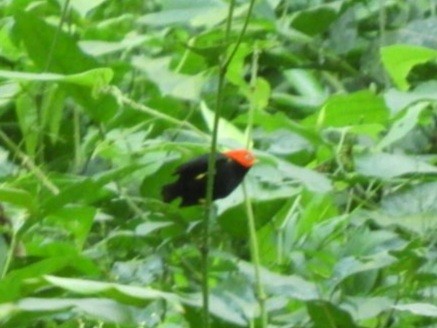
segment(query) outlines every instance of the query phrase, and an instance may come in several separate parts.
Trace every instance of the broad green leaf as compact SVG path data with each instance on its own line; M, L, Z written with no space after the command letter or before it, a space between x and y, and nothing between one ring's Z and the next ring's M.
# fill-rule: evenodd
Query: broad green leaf
M261 268L260 277L262 283L267 291L275 295L306 301L317 299L319 296L316 286L311 282L307 281L296 275L281 275L263 268ZM238 264L239 270L252 281L255 277L255 269L253 265L247 262L241 261Z
M65 103L65 99L66 95L64 90L54 83L52 86L48 87L47 93L43 99L43 102L41 106L41 124L43 128L48 130L48 135L53 145L58 141L61 123L63 115Z
M91 11L95 8L99 6L107 0L95 0L91 1L85 0L71 0L70 5L71 7L83 17L84 17Z
M35 197L27 191L16 188L5 186L0 186L0 201L12 204L21 207L25 208L31 212L36 211L37 205Z
M6 71L0 70L0 77L18 81L34 81L57 82L66 82L75 84L85 86L96 88L102 87L108 85L112 79L113 73L112 69L108 68L96 68L79 73L75 74L66 75L53 73L34 73L26 72Z
M342 305L341 307L349 312L356 321L360 320L364 320L376 317L382 313L389 310L395 302L395 300L385 296L379 297L368 297L367 295L364 297L348 297Z
M199 27L206 26L211 27L219 23L225 19L227 15L227 8L224 2L217 0L204 0L200 2L186 0L182 1L174 0L163 1L163 10L159 12L147 14L141 17L137 22L144 24L158 27L175 24L189 24L195 27Z
M382 97L376 95L370 91L364 90L352 94L338 95L331 96L326 102L320 112L310 116L304 120L305 125L315 125L319 127L337 127L354 126L368 124L380 124L384 125L387 123L389 115L387 108Z
M2 107L12 101L20 91L20 87L18 83L12 81L8 81L8 82L0 84L0 107ZM0 109L0 116L3 112L2 109L1 111ZM0 72L0 77L1 75L1 70Z
M101 184L89 178L77 178L70 181L63 186L59 194L48 197L41 205L43 211L48 214L61 208L71 203L77 203L90 204L99 199L103 198L108 194L108 190L105 190Z
M117 42L113 42L97 40L92 41L90 40L79 41L79 45L84 52L90 55L97 56L101 56L111 54L115 52L125 51L128 49L132 49L143 45L146 40L147 42L148 36L146 35L138 35L134 36L128 36L124 39Z
M65 76L65 81L79 85L86 86L91 86L95 89L98 89L109 84L113 77L113 73L112 69L108 68L96 68L88 71L70 75Z
M85 298L78 299L70 298L25 298L17 302L15 310L26 312L41 312L41 316L45 316L47 312L63 312L69 310L77 311L82 314L107 322L122 324L131 323L133 322L132 313L128 307L119 303L109 299Z
M386 267L396 262L398 260L386 252L381 252L371 256L363 257L359 259L354 256L345 257L340 260L336 265L334 269L334 281L338 283L346 278L361 272L364 272L378 269Z
M147 287L140 287L125 285L114 283L101 282L97 281L82 279L65 278L47 275L44 278L47 282L54 286L76 293L86 295L101 294L103 293L113 299L121 301L128 301L130 298L132 301L158 299L164 299L173 302L173 305L178 305L178 298L176 295Z
M314 99L322 99L326 98L327 94L319 80L312 71L308 70L298 69L291 69L284 72L286 78L292 85L296 89L297 93L314 101Z
M295 133L303 137L313 144L317 145L323 143L321 138L312 127L308 127L297 123L287 117L287 116L280 112L272 114L268 113L265 111L256 111L253 113L254 125L263 128L267 132L273 132L284 129ZM249 114L242 114L234 121L241 124L247 124L249 118Z
M27 155L31 158L35 157L36 152L39 140L41 137L42 130L38 129L39 125L37 112L38 110L33 98L30 97L27 93L23 93L17 98L16 103L16 113L25 145Z
M264 79L260 78L257 78L255 86L255 88L249 92L248 91L246 96L250 99L253 109L251 110L264 110L267 106L269 101L271 90L269 83Z
M97 64L95 60L81 52L76 42L72 36L63 31L58 31L57 27L48 24L32 13L23 11L16 14L15 18L18 34L25 46L30 57L41 70L57 73L66 74L77 73L96 68ZM46 56L51 48L51 56Z
M231 205L219 207L222 212L218 218L218 222L223 230L224 231L238 238L248 238L247 219L246 209L243 205L242 199L236 206L235 203ZM286 199L275 196L268 200L257 200L256 198L252 198L252 204L253 210L257 213L256 218L256 228L259 229L270 222L275 213L282 207Z
M45 218L46 221L54 225L62 227L69 233L73 234L75 238L76 245L80 248L82 248L87 238L91 228L94 218L96 214L96 209L92 207L84 206L65 206L60 209L56 211L51 213L48 217Z
M365 154L357 156L355 159L356 172L362 175L379 178L385 180L400 176L407 174L437 174L437 167L431 165L418 159L408 156L399 154L377 153L372 154Z
M109 120L116 113L117 105L114 98L109 95L101 95L97 100L90 90L82 85L89 85L90 82L96 83L98 87L102 86L102 81L106 81L112 77L112 72L109 68L101 71L92 71L91 77L87 75L83 76L81 73L98 68L98 63L92 58L86 55L81 51L73 37L62 30L58 31L57 27L48 24L33 14L29 12L20 11L15 15L15 19L18 37L22 40L27 50L28 55L40 71L48 71L61 74L78 74L78 76L72 78L72 82L80 84L70 84L63 86L66 90L75 100L81 104L86 112L99 122ZM52 56L47 56L49 50Z
M429 61L437 59L437 50L416 46L399 44L381 48L381 59L388 73L391 77L396 85L402 90L407 90L409 87L409 83L407 79L409 73L416 65L425 63Z
M227 299L223 299L223 297L218 297L215 293L211 293L210 298L210 307L209 309L211 314L224 321L232 324L238 327L243 327L248 325L248 321L242 312L241 306L239 306L236 304L232 304L229 299L229 295L227 295ZM191 295L185 295L181 300L186 304L193 307L198 308L202 308L202 299L201 294L193 294Z
M253 50L248 44L245 43L240 46L229 64L228 68L226 72L226 79L230 82L237 86L249 93L247 89L248 83L244 77L245 72L246 58Z
M69 248L69 253L65 252L66 247L63 247L64 254L60 254L55 256L47 252L48 248L44 254L36 253L38 257L45 256L46 258L19 268L9 271L5 277L0 282L0 303L7 301L14 300L23 295L22 291L27 290L26 294L32 293L33 289L38 287L33 280L47 274L54 274L62 271L82 275L97 275L99 271L95 264L90 259L77 255L77 250Z
M382 150L397 141L404 137L409 132L417 125L420 114L425 108L429 106L429 102L421 102L412 106L405 111L404 115L394 122L389 131L385 136L381 139L376 148L378 150Z
M158 86L163 96L169 95L173 97L187 100L198 101L200 97L200 93L205 80L204 74L190 75L186 75L175 72L169 69L170 61L170 57L165 57L157 59L137 56L132 61L134 66L147 74L148 78Z
M328 301L317 300L315 301L311 301L306 303L308 311L313 323L313 327L318 328L336 328L341 327L356 328L358 327L353 320L351 314L332 303Z
M401 311L407 311L417 315L429 317L436 317L437 319L437 306L432 304L426 303L412 303L408 304L405 304L395 305L392 307L396 310Z
M340 2L333 2L333 3L324 5L316 6L302 11L298 11L294 16L290 24L296 29L308 35L313 36L324 32L336 18L341 8Z
M300 203L304 208L298 221L295 228L296 230L296 236L301 237L311 233L315 226L323 221L336 216L338 214L331 195L326 193L308 192L304 192L302 201Z
M422 236L426 236L437 228L437 204L435 200L437 197L437 183L433 182L427 183L420 183L414 187L402 190L385 196L381 201L381 208L375 211L369 212L365 214L377 224L385 227L390 226L397 226Z
M278 169L283 172L288 178L300 182L304 187L313 192L320 193L324 193L328 192L332 190L332 186L331 181L322 174L314 170L297 166L283 161L278 161Z
M431 15L432 16L418 17L412 20L408 20L404 22L406 24L400 24L397 28L387 32L386 36L388 40L395 40L397 44L413 45L418 46L427 47L431 49L437 49L437 40L431 36L437 35L437 19L435 16ZM390 3L391 0L385 2L386 7L387 9L395 4L395 2Z
M18 306L16 304L12 303L2 303L4 304L0 304L0 322L4 322L5 321L11 317L18 312L19 312Z
M427 101L433 102L437 101L437 81L431 81L421 84L414 89L406 92L393 89L388 90L384 96L387 106L391 109L392 114L397 114L402 110L408 107L413 105L417 102L422 101L426 102Z
M235 126L231 122L219 117L218 141L224 144L235 142L242 148L246 143L246 138L244 134ZM215 113L210 110L204 102L201 102L200 107L202 115L207 125L209 130L212 131L214 123L214 117Z
M384 196L381 200L381 209L388 213L392 214L394 216L398 217L402 215L415 213L416 214L422 213L423 214L427 213L437 215L437 202L434 201L437 197L437 182L433 181L434 182L424 182L415 184L408 188L402 189Z
M136 227L135 231L136 235L143 237L144 237L156 231L174 224L173 222L147 222L141 224Z

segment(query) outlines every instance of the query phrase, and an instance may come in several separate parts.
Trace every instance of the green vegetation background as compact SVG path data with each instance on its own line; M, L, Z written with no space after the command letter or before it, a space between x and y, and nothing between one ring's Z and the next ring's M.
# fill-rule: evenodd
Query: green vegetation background
M246 200L241 188L227 198L216 202L209 244L210 323L212 327L267 327L295 327L437 327L437 3L433 0L340 0L336 1L256 0L246 31L241 34L251 1L199 0L114 1L8 0L0 2L0 327L202 327L202 271L201 256L203 207L181 209L160 199L160 188L173 180L172 170L184 161L209 151L220 74L225 72L218 145L221 150L251 145L258 161L245 180ZM256 231L249 234L247 208L253 208ZM220 69L220 63L236 49L226 72ZM255 236L258 243L255 251L248 241ZM234 4L232 19L228 19L230 3Z

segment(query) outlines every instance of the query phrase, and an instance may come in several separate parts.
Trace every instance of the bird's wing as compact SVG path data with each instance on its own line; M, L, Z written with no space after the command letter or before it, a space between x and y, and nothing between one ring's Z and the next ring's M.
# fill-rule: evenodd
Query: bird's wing
M185 177L192 177L196 178L196 177L207 173L208 163L209 154L205 154L183 164L176 169L175 174L182 175ZM216 157L216 161L225 161L226 157L222 154L218 153Z

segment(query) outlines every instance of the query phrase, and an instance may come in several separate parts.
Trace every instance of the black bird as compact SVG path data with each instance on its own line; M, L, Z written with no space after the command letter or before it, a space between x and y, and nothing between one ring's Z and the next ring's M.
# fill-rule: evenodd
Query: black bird
M208 161L209 155L205 154L179 166L173 175L179 175L178 180L173 183L166 185L162 188L162 195L164 202L170 202L179 197L183 200L180 205L182 207L200 204L205 200L206 196ZM229 151L222 153L217 153L215 161L215 172L213 190L213 200L223 198L229 195L242 181L249 169L253 166L255 159L252 153L243 149Z

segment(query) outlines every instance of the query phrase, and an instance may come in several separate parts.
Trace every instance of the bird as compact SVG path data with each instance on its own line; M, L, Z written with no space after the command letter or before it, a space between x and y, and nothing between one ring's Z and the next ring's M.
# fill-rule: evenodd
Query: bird
M207 177L209 154L204 154L189 161L177 167L173 175L178 175L178 179L174 182L163 186L161 194L164 202L169 203L178 198L182 198L179 206L183 207L202 204L206 200ZM255 162L255 157L250 151L243 149L236 149L221 153L217 153L215 157L215 170L212 200L220 199L228 196L243 180L246 174Z

